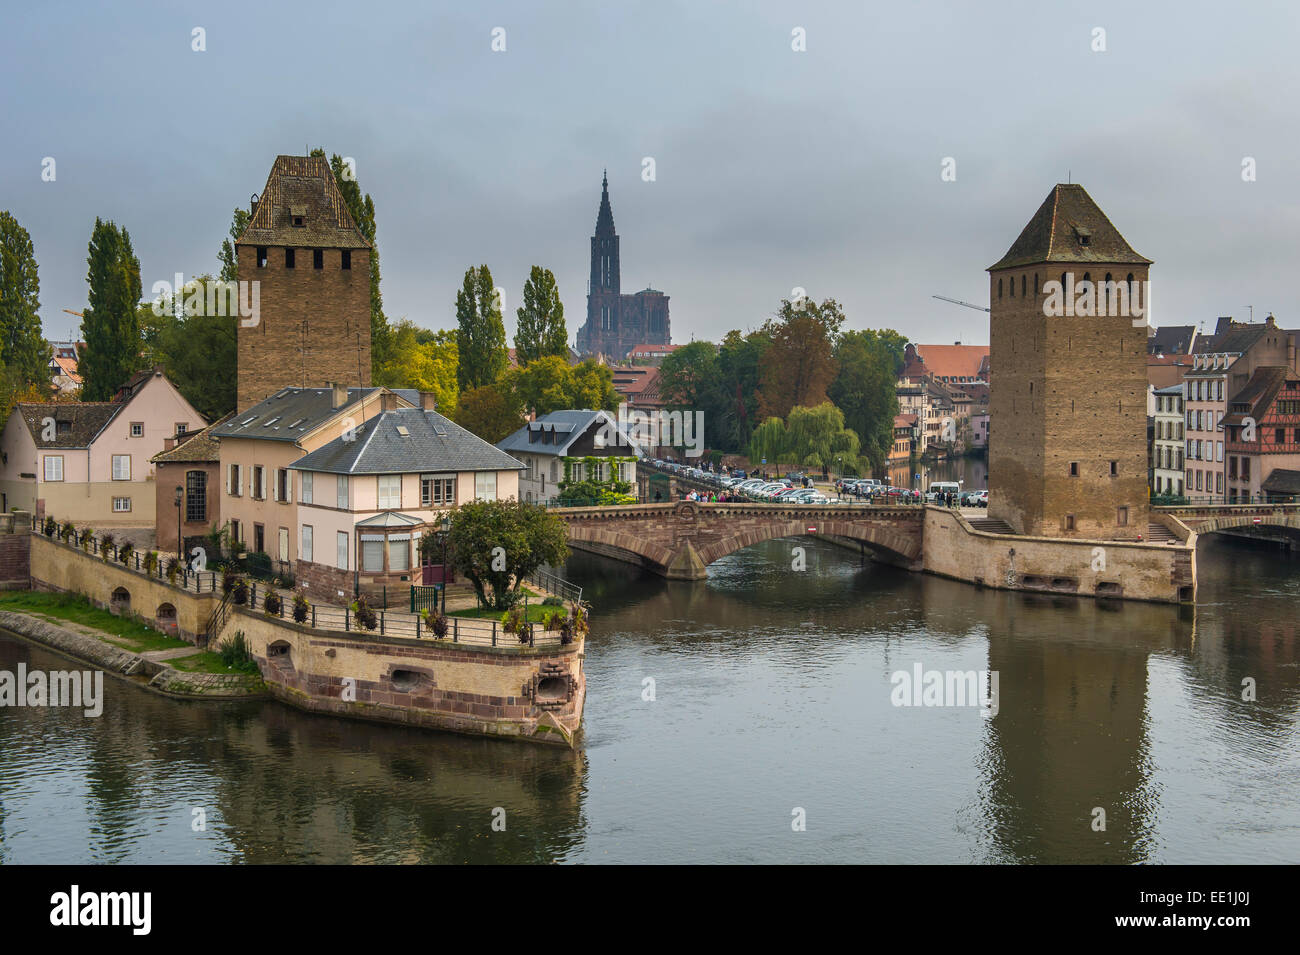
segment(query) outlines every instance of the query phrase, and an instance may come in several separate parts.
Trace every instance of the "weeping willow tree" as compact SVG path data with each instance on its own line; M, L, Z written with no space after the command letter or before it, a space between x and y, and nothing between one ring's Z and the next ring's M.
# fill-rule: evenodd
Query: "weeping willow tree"
M844 427L844 414L828 401L814 407L793 407L786 420L771 416L753 432L748 452L751 462L757 463L765 459L772 465L793 464L811 470L835 468L840 471L858 471L860 464L860 443L857 433Z

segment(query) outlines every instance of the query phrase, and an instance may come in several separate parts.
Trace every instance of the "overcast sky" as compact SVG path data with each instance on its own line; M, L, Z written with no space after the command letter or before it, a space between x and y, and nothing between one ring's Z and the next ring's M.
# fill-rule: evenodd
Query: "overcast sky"
M584 320L589 244L607 166L626 293L650 285L669 294L674 342L758 326L795 287L842 302L852 327L894 327L916 342L988 342L987 316L930 298L934 293L987 305L987 268L1004 253L1056 182L1081 182L1138 252L1151 258L1156 324L1213 323L1215 316L1275 313L1283 326L1300 327L1295 271L1300 207L1300 71L1295 3L858 2L854 3L565 2L51 3L8 5L0 38L0 86L4 91L0 201L32 235L40 267L42 314L48 336L66 338L86 300L86 246L97 214L130 229L147 293L155 280L212 271L234 207L262 189L274 156L318 146L355 159L359 182L376 202L385 312L431 328L454 326L454 296L467 266L486 262L507 294L509 336L530 264L551 267L558 279L571 339ZM41 181L43 157L56 159L56 181ZM956 181L940 180L944 157L956 159ZM1243 158L1255 159L1258 181L1242 181ZM191 50L194 27L206 31L206 52ZM492 51L493 28L505 29L505 52ZM642 181L643 158L654 158L656 181ZM794 29L806 31L806 52L791 49ZM1105 52L1093 52L1096 28L1105 29Z

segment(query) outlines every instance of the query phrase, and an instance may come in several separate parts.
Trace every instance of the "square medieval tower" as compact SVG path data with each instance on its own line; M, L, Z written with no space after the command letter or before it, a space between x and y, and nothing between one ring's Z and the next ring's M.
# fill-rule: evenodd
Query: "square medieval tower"
M242 320L237 330L237 407L242 411L286 386L321 386L331 382L368 387L371 370L370 283L370 244L354 223L327 159L322 156L280 156L275 160L263 192L251 205L249 224L236 243L239 281L259 283L260 319L248 328Z
M990 364L989 517L1006 521L1017 533L1035 536L1135 540L1148 534L1148 499L1146 428L1147 278L1151 261L1134 251L1080 184L1057 184L1002 260L990 267Z

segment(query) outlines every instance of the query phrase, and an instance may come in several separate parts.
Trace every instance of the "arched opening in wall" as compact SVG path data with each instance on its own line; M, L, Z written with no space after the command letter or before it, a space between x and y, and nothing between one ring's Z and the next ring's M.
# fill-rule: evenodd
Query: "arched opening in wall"
M568 679L561 677L547 677L538 681L535 693L535 697L538 702L553 702L566 699L568 689Z
M394 668L389 674L390 683L395 691L405 693L417 692L423 688L431 682L428 675L418 670L403 668Z
M158 629L173 636L178 635L178 626L177 611L174 605L167 603L163 603L156 609L155 624Z
M118 587L112 593L110 599L110 611L116 614L125 614L130 612L131 606L131 598L129 592L123 587Z
M292 669L291 646L287 641L280 640L269 644L267 648L267 659L270 664L285 669Z

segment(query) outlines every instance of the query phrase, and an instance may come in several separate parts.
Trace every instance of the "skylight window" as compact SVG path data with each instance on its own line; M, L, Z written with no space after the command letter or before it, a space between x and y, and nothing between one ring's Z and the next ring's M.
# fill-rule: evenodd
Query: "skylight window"
M441 436L446 436L447 432L445 428L439 425L435 425L434 428L436 435Z
M280 416L277 416L267 420L263 425L263 427L270 427L280 420Z
M298 426L306 419L300 418L293 422L287 427L293 428Z
M398 434L403 437L409 437L410 433L408 429L404 426L399 425L396 429Z
M252 416L242 421L242 426L247 426L251 424L256 420L258 416Z

